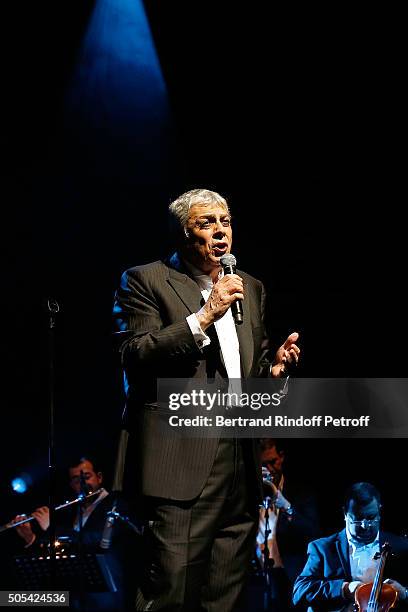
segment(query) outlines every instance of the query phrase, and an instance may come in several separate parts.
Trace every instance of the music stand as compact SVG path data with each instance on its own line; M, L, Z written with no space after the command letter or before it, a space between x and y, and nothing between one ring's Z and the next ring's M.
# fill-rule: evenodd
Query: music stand
M78 591L80 584L85 592L118 592L110 570L106 562L106 557L101 554L87 552L81 554L69 553L55 556L55 561L48 555L23 555L14 557L14 567L21 584L21 588L25 590L51 590ZM55 571L51 564L55 563Z

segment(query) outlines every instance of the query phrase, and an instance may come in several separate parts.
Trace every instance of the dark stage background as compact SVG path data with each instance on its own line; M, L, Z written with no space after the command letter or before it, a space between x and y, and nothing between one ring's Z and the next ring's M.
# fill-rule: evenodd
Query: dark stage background
M401 19L390 7L385 13L360 9L303 7L267 13L265 6L219 3L178 3L147 0L144 4L122 0L72 1L55 3L14 3L2 8L2 217L3 353L0 520L5 523L16 512L29 511L47 501L47 434L48 386L46 298L53 296L60 304L56 336L56 442L59 469L73 450L101 453L109 483L123 402L119 374L110 341L112 299L123 269L158 258L168 252L166 205L181 192L199 185L217 190L229 199L234 217L234 250L241 268L264 280L271 299L269 323L271 335L279 345L289 331L300 331L303 359L299 376L406 376L406 340L404 284L406 230L401 211L405 198L405 127ZM406 446L404 439L389 440L295 440L289 444L290 466L312 481L319 492L325 531L341 526L339 506L345 485L362 478L376 483L384 493L387 527L399 531L408 527L400 497ZM33 477L32 491L22 498L10 490L10 478L25 471Z

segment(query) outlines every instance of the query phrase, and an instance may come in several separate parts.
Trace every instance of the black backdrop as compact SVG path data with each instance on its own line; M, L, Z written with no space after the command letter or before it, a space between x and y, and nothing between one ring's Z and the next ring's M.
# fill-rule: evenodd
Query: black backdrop
M75 77L82 60L81 46L98 2L67 2L3 6L2 65L2 249L4 253L2 313L3 359L1 461L1 518L5 523L15 511L29 511L47 498L47 322L45 308L47 296L54 296L61 305L57 333L57 457L60 468L73 448L102 453L108 478L111 474L122 403L120 377L110 347L110 321L113 293L124 268L163 256L168 249L165 210L172 198L191 187L206 186L228 196L234 217L234 248L240 267L263 280L271 297L269 330L278 343L291 329L300 331L304 359L298 373L305 376L405 376L404 253L406 235L402 212L405 190L401 19L398 14L349 9L305 8L267 14L265 7L202 3L171 3L146 0L145 4L169 98L156 110L148 89L129 87L130 100L140 102L121 115L120 89L114 89L111 114L101 105L98 88ZM401 440L295 440L288 445L292 470L300 466L319 490L326 530L341 524L337 510L345 486L358 479L370 479L385 492L388 527L401 531L407 524L399 498L405 442ZM10 492L10 478L24 470L34 477L33 491L24 499ZM111 73L125 61L116 57ZM116 3L105 1L107 16ZM101 93L109 93L109 73Z

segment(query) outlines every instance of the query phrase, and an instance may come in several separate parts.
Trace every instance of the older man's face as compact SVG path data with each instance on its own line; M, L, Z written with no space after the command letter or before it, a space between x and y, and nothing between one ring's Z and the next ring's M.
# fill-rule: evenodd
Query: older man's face
M225 208L218 204L214 203L209 205L196 204L191 207L186 229L188 233L187 242L183 254L193 265L205 273L209 275L220 268L220 259L225 253L230 253L232 241L231 217Z

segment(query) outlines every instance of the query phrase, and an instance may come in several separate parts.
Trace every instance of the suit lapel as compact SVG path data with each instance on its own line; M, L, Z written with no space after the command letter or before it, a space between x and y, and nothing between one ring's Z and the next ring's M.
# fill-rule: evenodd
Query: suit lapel
M168 281L176 293L191 313L197 312L201 307L202 296L198 286L193 280L186 275L180 273L175 270L170 270Z
M202 296L199 288L196 282L188 276L179 259L176 252L166 263L169 265L169 274L168 281L178 296L190 312L191 313L197 312L201 307Z
M351 573L349 557L349 549L348 542L346 534L346 530L344 529L338 534L338 538L336 542L336 546L339 557L345 576L347 580L351 580Z
M244 286L245 298L242 302L243 310L243 321L242 325L237 325L236 328L240 349L240 354L243 374L244 378L248 377L252 368L253 354L253 343L252 330L250 316L251 299L249 293L248 285L244 281Z

